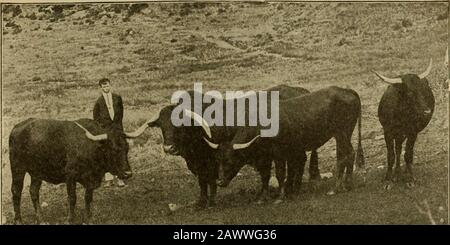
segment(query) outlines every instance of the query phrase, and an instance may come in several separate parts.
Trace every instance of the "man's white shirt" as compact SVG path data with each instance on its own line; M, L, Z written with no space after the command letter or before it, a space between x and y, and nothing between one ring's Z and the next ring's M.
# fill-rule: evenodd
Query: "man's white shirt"
M108 110L111 120L115 119L114 118L114 111L112 98L112 94L111 92L107 93L108 94L102 92L103 97L107 106Z

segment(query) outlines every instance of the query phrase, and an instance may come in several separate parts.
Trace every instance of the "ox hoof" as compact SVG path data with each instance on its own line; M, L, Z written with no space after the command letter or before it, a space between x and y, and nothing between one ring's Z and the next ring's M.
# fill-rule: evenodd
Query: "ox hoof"
M208 207L215 207L217 205L215 201L213 200L209 200L208 205Z
M282 199L278 199L274 201L274 204L277 205L282 203L284 201Z
M391 183L386 183L383 188L388 191L392 189L393 187L393 183L389 182Z
M72 218L66 218L66 219L63 224L66 225L73 225L74 223L74 219Z
M407 182L406 185L408 188L414 188L415 186L416 185L412 182Z
M261 205L265 203L264 202L263 200L257 200L256 203L257 205Z
M310 180L310 189L313 191L317 191L319 188L319 181L315 180Z
M354 186L353 182L349 183L345 183L343 189L344 192L347 192L352 190Z
M332 190L331 190L327 192L327 195L331 196L336 194L336 191Z
M309 181L310 182L319 182L321 181L321 177L319 173L318 175L310 176Z
M203 200L201 201L197 201L194 205L194 210L198 211L203 210L206 208L207 208L207 201L203 201Z

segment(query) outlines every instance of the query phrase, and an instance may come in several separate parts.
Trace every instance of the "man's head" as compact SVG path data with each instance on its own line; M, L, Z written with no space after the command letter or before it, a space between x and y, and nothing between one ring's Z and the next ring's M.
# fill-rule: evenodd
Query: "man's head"
M103 93L109 93L111 89L111 84L109 79L107 78L103 78L99 80L99 85Z

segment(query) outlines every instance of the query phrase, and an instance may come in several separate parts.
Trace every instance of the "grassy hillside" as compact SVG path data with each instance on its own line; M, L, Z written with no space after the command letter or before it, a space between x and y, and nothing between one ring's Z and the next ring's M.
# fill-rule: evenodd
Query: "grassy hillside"
M187 207L172 214L168 212L168 203L183 205L197 199L198 191L196 179L187 169L182 158L164 155L161 151L160 129L148 129L142 137L132 142L129 159L135 173L125 189L101 188L94 193L94 223L158 224L280 224L346 224L350 223L397 224L429 224L428 217L418 212L415 203L426 199L436 221L447 223L448 211L448 136L446 67L443 62L448 38L448 3L223 3L151 3L130 5L118 4L48 5L4 5L2 11L2 174L3 220L8 223L13 216L10 194L10 175L7 140L13 125L29 117L68 119L91 117L94 102L99 95L97 80L108 76L113 82L114 90L124 98L125 114L124 127L131 131L158 111L176 90L193 89L193 82L202 81L204 90L258 90L277 84L289 84L315 90L331 85L353 88L361 95L363 110L363 145L369 172L368 183L350 192L330 197L325 195L335 179L322 180L315 191L306 183L303 193L297 199L277 205L271 204L256 206L253 202L259 187L258 174L247 166L227 189L219 189L218 207L199 212ZM401 182L388 192L382 189L386 151L377 114L378 103L386 87L370 70L375 70L390 77L408 72L422 73L431 57L435 63L429 78L438 103L432 121L420 135L416 144L414 172L418 182L415 189L407 189ZM50 205L43 210L46 221L52 223L62 223L67 210L65 187L43 184L41 199ZM335 144L333 139L319 150L320 172L332 172L335 165ZM23 192L22 203L24 222L32 222L33 211L27 185ZM82 210L82 191L79 187L78 212Z

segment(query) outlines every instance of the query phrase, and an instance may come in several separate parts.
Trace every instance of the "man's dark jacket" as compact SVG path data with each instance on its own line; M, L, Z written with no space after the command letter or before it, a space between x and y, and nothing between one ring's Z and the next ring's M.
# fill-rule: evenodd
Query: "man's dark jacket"
M114 127L123 131L123 126L122 122L123 118L123 105L121 96L114 93L112 93L112 100L113 104L114 116L113 121L110 117L109 113L103 94L98 98L95 104L93 112L93 119L99 123L103 128L108 129Z

